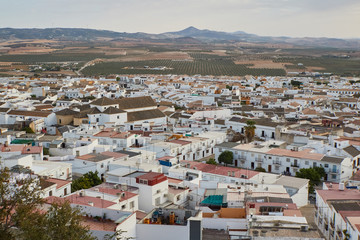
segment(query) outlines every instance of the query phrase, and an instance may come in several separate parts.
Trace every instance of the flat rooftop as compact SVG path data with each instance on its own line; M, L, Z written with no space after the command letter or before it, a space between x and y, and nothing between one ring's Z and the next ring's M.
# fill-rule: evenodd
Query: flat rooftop
M140 224L158 224L160 221L162 225L174 225L183 226L187 225L187 220L192 217L198 217L201 212L202 211L192 210L176 209L160 208L156 208L148 214L143 219L138 222ZM170 220L170 215L175 215L174 223L173 224Z

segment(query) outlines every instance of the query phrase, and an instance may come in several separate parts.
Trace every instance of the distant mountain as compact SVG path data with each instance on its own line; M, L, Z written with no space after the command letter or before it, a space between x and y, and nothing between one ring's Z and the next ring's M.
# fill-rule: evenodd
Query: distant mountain
M46 39L51 40L49 39L64 40L93 40L97 38L117 38L122 36L122 33L115 32L111 31L101 30L88 29L74 28L54 28L38 29L36 28L28 29L1 28L0 29L0 39L6 39L4 40L13 39Z
M360 39L346 39L324 38L301 38L279 37L266 37L253 34L249 34L242 31L231 32L233 33L218 31L206 30L201 30L191 26L180 31L174 32L169 32L158 34L151 34L139 32L135 33L118 32L105 30L100 30L76 28L66 28L26 29L0 28L0 40L19 39L44 39L82 41L95 41L99 39L109 38L110 39L127 39L146 40L156 42L167 42L189 44L200 44L203 42L213 42L222 41L260 43L283 43L302 46L313 47L347 48L360 49Z
M217 31L205 30L200 30L194 27L189 27L185 29L177 32L169 32L161 34L170 37L189 37L198 38L206 40L239 40L238 36L229 33Z

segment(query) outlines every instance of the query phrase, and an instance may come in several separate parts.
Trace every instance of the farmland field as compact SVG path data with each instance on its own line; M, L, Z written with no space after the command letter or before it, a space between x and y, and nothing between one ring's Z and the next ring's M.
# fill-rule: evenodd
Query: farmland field
M0 70L1 74L32 76L67 74L71 71L78 75L92 76L114 74L181 74L194 75L198 74L219 76L223 75L234 76L252 75L257 76L265 75L274 76L283 76L290 72L321 72L332 73L344 76L360 76L360 51L354 51L325 48L307 48L283 45L256 43L204 43L187 39L178 42L166 41L162 42L140 41L102 41L96 42L37 40L15 41L0 42ZM48 64L56 64L61 71L49 69ZM79 72L75 72L85 65L86 67Z
M28 64L33 64L43 62L60 62L81 61L89 61L98 58L112 58L115 56L109 56L104 54L80 53L54 53L52 54L39 54L9 55L1 55L0 58L0 62L20 62Z
M287 73L282 69L272 69L248 68L247 65L241 65L235 64L232 60L222 59L218 59L214 60L203 60L183 61L161 60L126 62L106 62L87 67L81 72L85 75L89 76L96 75L119 74L181 74L194 75L198 74L205 75L213 75L217 76L222 75L235 76L252 75L256 76L258 75L281 76L285 75ZM152 70L151 68L161 67L162 66L168 68L164 70Z
M303 69L309 71L328 72L341 75L360 75L360 59L348 59L340 58L322 57L317 58L282 58L277 60L277 62L292 63L292 65L288 65L287 68L298 68Z

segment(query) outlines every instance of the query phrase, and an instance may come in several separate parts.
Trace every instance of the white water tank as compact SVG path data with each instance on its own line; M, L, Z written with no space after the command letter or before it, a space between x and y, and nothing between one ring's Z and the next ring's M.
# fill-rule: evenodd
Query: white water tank
M344 183L342 182L340 183L339 184L339 189L340 191L344 191Z

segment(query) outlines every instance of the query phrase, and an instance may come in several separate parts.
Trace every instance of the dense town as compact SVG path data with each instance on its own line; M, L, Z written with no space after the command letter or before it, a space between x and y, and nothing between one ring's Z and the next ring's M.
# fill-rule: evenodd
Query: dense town
M227 239L356 239L360 238L360 154L360 78L331 76L263 77L227 77L163 75L119 75L106 78L35 78L5 77L0 79L0 164L9 170L15 182L30 176L38 181L44 205L68 200L72 207L82 209L82 223L89 227L92 236L102 239L114 233L119 239L169 239L176 240ZM97 179L89 184L81 184L87 179Z

